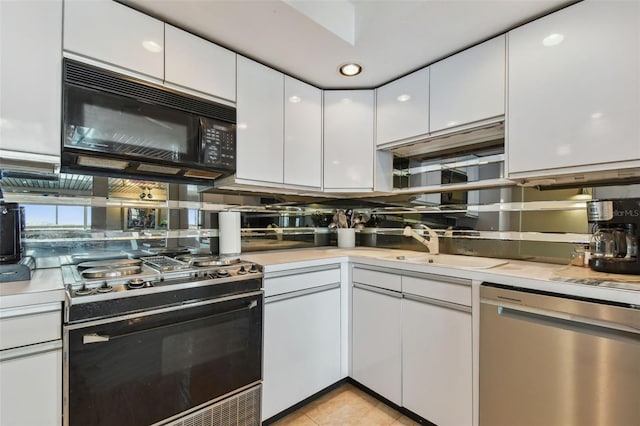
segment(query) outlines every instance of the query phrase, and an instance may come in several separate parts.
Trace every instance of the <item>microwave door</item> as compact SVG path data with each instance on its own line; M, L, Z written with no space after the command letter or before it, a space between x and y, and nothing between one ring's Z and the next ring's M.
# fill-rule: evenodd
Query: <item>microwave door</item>
M66 86L65 138L64 142L65 148L103 153L123 158L137 158L154 161L182 163L197 161L197 119L194 115L162 106L144 103L130 98L73 86Z

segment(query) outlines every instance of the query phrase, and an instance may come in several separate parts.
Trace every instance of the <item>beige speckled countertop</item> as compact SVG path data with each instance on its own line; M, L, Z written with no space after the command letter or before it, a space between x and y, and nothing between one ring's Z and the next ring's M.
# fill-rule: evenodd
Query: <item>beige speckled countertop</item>
M513 260L505 260L505 264L484 269L428 264L429 253L401 250L381 249L364 247L351 249L327 248L313 248L267 251L242 253L241 259L263 265L266 278L271 273L298 268L302 268L346 261L407 271L465 278L478 282L491 282L519 287L597 299L640 305L640 283L605 282L598 285L561 281L557 278L560 274L565 280L572 270L563 265L559 265ZM24 281L0 283L0 308L63 301L65 296L60 268L35 269L31 281ZM576 267L576 279L585 278L585 272L583 268ZM468 259L463 256L442 255L461 260ZM487 258L488 262L496 261ZM404 259L397 258L404 255ZM586 276L591 277L587 271Z

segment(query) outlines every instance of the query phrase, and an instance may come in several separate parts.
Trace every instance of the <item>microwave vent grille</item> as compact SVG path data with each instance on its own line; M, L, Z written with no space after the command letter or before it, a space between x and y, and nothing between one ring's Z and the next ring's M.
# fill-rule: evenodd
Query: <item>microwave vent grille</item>
M236 110L232 107L176 93L160 86L155 86L149 83L137 81L129 77L66 59L64 63L64 78L65 82L136 99L140 101L153 103L232 123L236 123Z

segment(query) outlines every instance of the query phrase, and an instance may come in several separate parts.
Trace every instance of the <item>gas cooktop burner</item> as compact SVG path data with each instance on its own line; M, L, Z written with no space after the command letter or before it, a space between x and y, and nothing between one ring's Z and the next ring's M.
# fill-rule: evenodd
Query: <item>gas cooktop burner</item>
M84 270L81 274L83 278L89 279L98 278L116 278L131 275L137 274L141 272L141 266L123 266L105 267L107 266L99 268L92 268Z
M118 259L116 260L104 260L83 262L77 265L78 269L83 270L87 269L100 268L114 268L125 267L138 266L142 263L140 259Z

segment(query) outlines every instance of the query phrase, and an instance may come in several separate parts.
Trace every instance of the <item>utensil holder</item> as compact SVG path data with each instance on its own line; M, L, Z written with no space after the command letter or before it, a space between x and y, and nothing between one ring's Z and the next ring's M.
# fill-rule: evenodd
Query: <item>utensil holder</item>
M339 248L355 248L355 228L337 228L337 244Z

